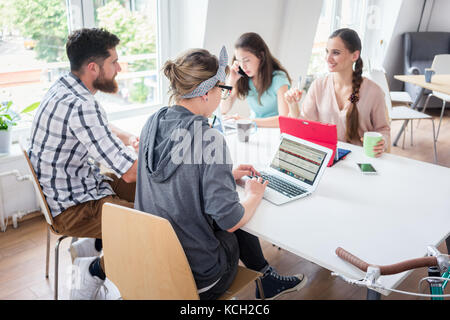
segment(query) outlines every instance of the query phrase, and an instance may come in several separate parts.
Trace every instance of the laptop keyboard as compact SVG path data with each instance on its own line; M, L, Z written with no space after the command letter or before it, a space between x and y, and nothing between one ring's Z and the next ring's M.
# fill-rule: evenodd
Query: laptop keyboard
M277 177L273 175L268 174L264 172L261 172L261 176L264 180L268 180L269 181L268 186L269 188L273 189L282 194L290 198L292 198L300 195L306 192L306 191L296 186Z

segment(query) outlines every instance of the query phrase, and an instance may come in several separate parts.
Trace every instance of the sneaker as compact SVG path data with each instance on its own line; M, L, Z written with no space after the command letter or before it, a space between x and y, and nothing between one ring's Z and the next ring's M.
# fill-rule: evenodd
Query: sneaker
M95 245L96 238L81 238L80 239L72 243L70 247L70 252L72 260L72 264L76 258L87 257L95 257L99 256L101 252L96 250Z
M83 258L76 258L73 263L72 270L72 280L70 292L70 300L95 300L100 290L104 285L105 281L96 276L91 275L89 268L90 264L98 257L87 257Z
M307 282L307 277L302 274L298 274L294 276L282 276L277 273L274 268L270 266L261 278L262 288L263 286L263 292L266 300L270 300L275 299L281 295L290 292L299 290L304 287ZM256 291L256 299L261 299L259 291L257 286Z
M112 282L107 278L106 278L104 283L103 290L100 290L98 296L97 294L96 300L119 300L121 299L121 295L119 289L115 286L116 285Z

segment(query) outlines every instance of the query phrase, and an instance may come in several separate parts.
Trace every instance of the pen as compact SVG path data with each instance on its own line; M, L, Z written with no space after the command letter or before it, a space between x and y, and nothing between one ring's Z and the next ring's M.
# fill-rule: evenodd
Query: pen
M297 87L298 90L301 90L301 84L302 76L299 76Z
M211 125L211 128L213 128L217 117L215 114L214 117L213 121Z

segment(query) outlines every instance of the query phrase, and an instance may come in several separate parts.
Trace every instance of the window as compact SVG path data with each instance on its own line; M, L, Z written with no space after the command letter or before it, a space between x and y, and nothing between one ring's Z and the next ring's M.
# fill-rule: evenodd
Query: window
M335 30L341 28L351 28L358 32L362 42L363 42L365 31L365 20L367 13L368 0L323 0L323 5L317 28L308 70L308 74L316 75L325 74L327 71L327 66L324 60L325 58L325 50L329 35Z
M16 1L0 0L0 69L0 101L13 100L16 109L20 110L32 103L40 100L57 78L70 70L65 50L65 42L70 31L83 27L103 27L118 36L122 40L117 48L122 69L116 78L119 84L119 92L113 95L97 93L96 97L108 114L119 112L120 116L134 115L130 110L148 110L161 103L160 84L158 73L159 66L158 51L158 0L14 0ZM29 127L33 114L20 121L20 126Z
M63 63L64 44L67 34L67 12L63 0L18 0L14 1L0 0L1 31L0 52L0 96L1 101L13 100L15 112L21 110L32 103L40 100L49 87L49 80L52 70L48 65ZM28 115L21 124L25 122L29 125L33 115Z
M96 27L102 27L117 35L122 40L117 49L122 70L116 78L119 84L119 94L112 95L99 92L96 96L107 113L122 111L126 108L135 108L141 105L154 105L160 103L158 71L157 46L156 36L157 32L157 0L133 0L117 1L95 0L94 5L95 16L94 23Z

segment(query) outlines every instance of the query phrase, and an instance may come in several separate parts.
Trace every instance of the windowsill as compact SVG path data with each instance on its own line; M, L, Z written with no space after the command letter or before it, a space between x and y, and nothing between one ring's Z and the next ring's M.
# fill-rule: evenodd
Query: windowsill
M141 130L149 116L151 115L161 108L162 106L160 103L159 105L155 105L126 110L107 114L108 121L124 131L131 133L139 137ZM12 133L12 143L18 142L26 145L26 141L29 139L31 132L31 123L26 126L14 127Z
M141 114L125 117L117 118L115 119L108 117L110 123L127 132L139 137L142 129L149 117L158 110L159 110L161 106L159 106L154 108L145 113L139 113Z

